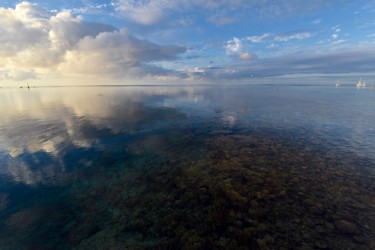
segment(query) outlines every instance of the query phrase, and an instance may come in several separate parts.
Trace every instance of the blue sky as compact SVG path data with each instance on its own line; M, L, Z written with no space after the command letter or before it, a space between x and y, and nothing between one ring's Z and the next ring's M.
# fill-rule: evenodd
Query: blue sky
M338 79L348 82L363 76L370 83L375 74L375 1L321 0L308 1L296 0L210 0L206 1L190 0L118 0L110 1L88 0L65 0L57 1L44 0L35 2L1 1L0 6L0 85L23 81L31 81L36 84L73 84L77 83L112 84L137 83L147 84L158 83L207 83L226 82L255 83L303 81L311 82L332 81Z

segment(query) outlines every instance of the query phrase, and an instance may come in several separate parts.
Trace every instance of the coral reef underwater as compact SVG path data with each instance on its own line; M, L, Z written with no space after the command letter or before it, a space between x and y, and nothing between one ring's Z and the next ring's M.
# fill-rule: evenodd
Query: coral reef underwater
M374 162L347 152L336 152L318 144L313 135L297 135L292 132L258 128L241 127L231 128L211 124L204 126L176 126L172 129L162 129L140 136L121 151L125 159L109 166L95 165L64 177L64 182L53 186L35 187L35 190L24 190L20 187L12 187L24 195L19 207L7 210L7 204L17 202L0 193L0 211L1 215L0 238L0 249L309 249L375 249L375 189Z

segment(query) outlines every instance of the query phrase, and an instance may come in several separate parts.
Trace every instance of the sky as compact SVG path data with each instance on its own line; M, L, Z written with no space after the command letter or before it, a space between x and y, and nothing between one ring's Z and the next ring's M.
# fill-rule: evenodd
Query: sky
M317 83L342 81L350 83L363 77L368 83L375 82L375 0L234 0L114 0L110 1L94 0L64 0L56 1L44 0L33 2L4 0L0 4L0 86L32 84L39 85L132 84L163 84L228 83Z

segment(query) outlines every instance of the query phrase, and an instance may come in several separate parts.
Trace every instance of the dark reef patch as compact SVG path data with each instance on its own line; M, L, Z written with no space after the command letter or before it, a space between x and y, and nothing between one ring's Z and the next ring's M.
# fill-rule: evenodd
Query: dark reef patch
M28 247L27 249L189 249L375 249L375 189L374 162L349 153L329 150L317 142L313 136L284 131L248 127L222 128L216 125L204 126L184 125L173 129L156 131L134 139L122 152L124 160L109 168L95 165L71 177L70 181L56 186L38 200L25 198L24 202L27 206L13 210L7 209L7 204L13 201L10 196L0 195L0 209L2 225L0 229L0 245L13 249Z

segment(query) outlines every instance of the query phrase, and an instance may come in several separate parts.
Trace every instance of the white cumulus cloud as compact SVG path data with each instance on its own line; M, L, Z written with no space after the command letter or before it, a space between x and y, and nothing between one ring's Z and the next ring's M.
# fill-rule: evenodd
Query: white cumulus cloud
M62 63L58 68L62 71L73 72L87 74L110 74L118 76L129 76L136 77L146 75L152 75L163 74L164 70L155 66L148 65L146 63L163 60L174 60L177 54L185 52L185 48L176 46L160 46L145 40L140 40L130 35L126 29L122 29L114 32L104 32L95 37L86 37L80 40L76 45L75 49L68 51L66 55L66 61Z
M0 8L0 79L14 79L19 80L36 77L40 75L52 73L57 74L100 74L110 76L136 76L165 74L166 70L155 65L157 61L174 60L179 53L183 53L187 50L183 47L170 45L166 46L159 45L146 40L142 40L133 36L125 29L118 30L111 25L89 22L73 15L69 11L57 12L48 12L36 4L21 2L13 8Z
M233 54L237 54L241 52L242 48L242 41L238 38L234 37L234 38L228 41L227 42L225 46L224 46L226 50L227 54L231 55Z
M145 25L149 25L160 22L164 16L164 11L170 7L172 7L168 3L168 1L161 0L151 1L124 0L123 0L118 2L117 6L117 10L122 13L123 13L125 17L138 23Z

